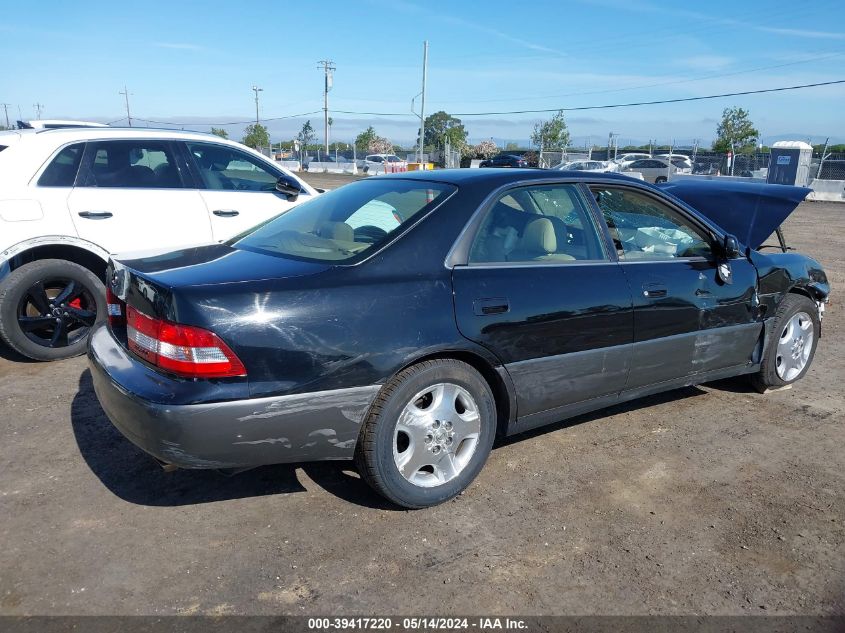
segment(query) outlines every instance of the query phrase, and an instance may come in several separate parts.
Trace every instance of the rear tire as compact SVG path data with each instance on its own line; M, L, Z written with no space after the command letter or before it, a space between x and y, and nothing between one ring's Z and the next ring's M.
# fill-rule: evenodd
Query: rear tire
M491 451L496 431L496 409L493 395L485 379L468 364L452 359L437 359L423 362L405 369L384 386L373 404L363 425L355 455L356 465L364 480L377 492L395 504L412 509L434 506L455 497L468 487L481 470Z
M816 349L820 332L820 325L818 309L815 303L805 296L796 294L787 294L782 300L776 312L769 339L763 352L760 370L751 376L752 384L760 393L792 384L803 377L811 365Z
M82 354L86 350L88 334L94 324L105 319L105 288L100 279L89 270L73 262L56 259L45 259L25 264L11 273L0 285L0 337L9 347L28 358L41 361L50 361L68 358Z

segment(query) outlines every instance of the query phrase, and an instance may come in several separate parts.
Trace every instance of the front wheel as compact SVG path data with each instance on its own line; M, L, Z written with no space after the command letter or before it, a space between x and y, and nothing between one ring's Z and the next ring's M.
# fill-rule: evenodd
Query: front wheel
M86 268L65 260L49 259L28 263L15 270L0 285L0 337L15 351L34 360L47 361L67 358L84 353L89 332L96 322L105 319L105 289L99 278Z
M481 375L467 364L453 359L437 359L420 363L402 371L383 388L369 412L356 448L356 463L364 479L378 492L392 502L407 508L422 508L439 504L457 495L469 486L484 465L492 447L496 429L496 407L490 387Z
M780 303L775 316L770 338L766 343L759 372L751 376L752 383L756 389L762 393L768 389L784 387L795 382L804 376L808 370L814 356L820 332L820 323L818 309L815 303L804 295L787 294Z

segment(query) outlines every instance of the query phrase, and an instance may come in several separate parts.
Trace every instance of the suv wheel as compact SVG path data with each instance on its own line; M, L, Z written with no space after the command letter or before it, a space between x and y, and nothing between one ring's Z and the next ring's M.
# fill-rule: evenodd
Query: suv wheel
M86 268L66 260L48 259L25 264L10 274L0 285L0 336L12 349L31 359L45 361L63 359L84 353L89 332L95 323L105 318L105 289L99 278Z
M491 450L496 430L496 409L492 392L483 377L469 365L453 359L438 359L420 363L402 371L384 387L373 404L365 422L356 449L356 462L361 475L375 490L394 503L407 508L423 508L441 503L457 495L467 488L481 470Z

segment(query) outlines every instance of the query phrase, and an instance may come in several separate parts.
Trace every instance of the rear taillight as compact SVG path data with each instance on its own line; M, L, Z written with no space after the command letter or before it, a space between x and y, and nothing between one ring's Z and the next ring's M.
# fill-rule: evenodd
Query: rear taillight
M125 313L125 303L121 300L112 292L111 288L106 288L106 295L108 320L111 327L125 325L126 320Z
M193 378L214 378L246 376L245 367L230 348L214 333L197 327L182 325L152 318L130 306L126 306L128 348L146 361L176 375Z

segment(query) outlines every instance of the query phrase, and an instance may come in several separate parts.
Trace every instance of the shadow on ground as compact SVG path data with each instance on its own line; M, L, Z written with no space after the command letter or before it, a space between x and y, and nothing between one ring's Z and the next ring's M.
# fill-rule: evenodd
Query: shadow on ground
M72 427L81 454L92 471L111 492L128 502L148 506L181 506L252 497L306 492L295 473L298 468L325 490L353 504L373 508L399 510L370 489L357 473L350 462L322 462L265 466L230 476L209 470L181 470L166 472L150 457L125 438L110 422L100 406L93 389L90 372L86 369L80 377L79 388L71 406ZM705 391L696 387L686 387L597 411L502 439L495 446L501 447L561 429L595 421L608 416L704 395ZM729 380L710 385L728 391L739 389L744 382Z

